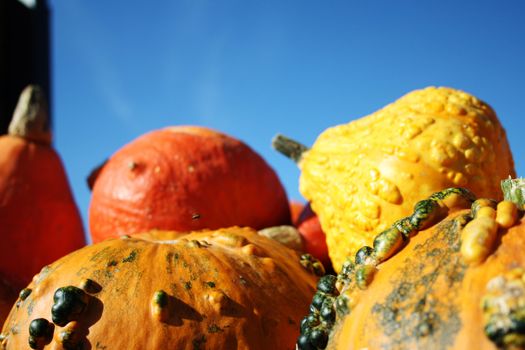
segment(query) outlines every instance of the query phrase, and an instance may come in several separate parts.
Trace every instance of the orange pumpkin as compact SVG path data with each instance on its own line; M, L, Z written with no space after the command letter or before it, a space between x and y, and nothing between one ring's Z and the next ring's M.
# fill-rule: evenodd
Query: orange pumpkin
M0 248L0 277L6 280L16 288L26 285L37 272L45 265L72 251L81 247L85 244L84 230L77 206L72 195L65 170L59 156L51 146L51 133L49 129L46 103L41 89L35 86L29 86L22 93L9 128L9 134L0 137L0 234L2 241Z
M277 175L261 156L240 140L211 129L195 126L177 126L154 131L141 136L117 151L99 171L94 184L89 211L89 226L92 239L97 242L109 237L155 229L186 231L208 228L213 229L235 225L252 227L256 229L290 223L290 211L286 193Z
M134 236L124 236L85 247L44 268L26 288L5 323L2 331L0 348L7 350L55 348L80 349L267 349L294 349L301 317L306 312L318 278L302 266L299 254L249 228L232 228L185 233L156 231Z
M319 281L318 290L312 301L310 313L302 322L302 333L298 340L299 349L487 349L521 349L525 346L525 221L517 211L516 205L508 201L497 202L483 199L474 201L465 191L458 192L454 189L438 193L427 200L419 202L412 215L399 221L375 238L374 247L364 247L352 258L347 261L338 276L325 276Z

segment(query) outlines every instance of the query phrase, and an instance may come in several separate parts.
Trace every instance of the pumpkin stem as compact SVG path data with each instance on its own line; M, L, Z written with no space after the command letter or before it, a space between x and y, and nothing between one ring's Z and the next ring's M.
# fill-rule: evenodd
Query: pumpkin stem
M509 178L501 181L501 186L505 200L515 203L519 210L525 210L525 178L519 178L513 179L509 177Z
M21 93L10 124L8 130L9 135L21 137L27 140L48 145L52 143L52 134L50 130L50 121L48 113L48 105L43 91L41 87L37 85L28 85Z
M302 157L303 153L304 153L310 149L304 145L281 134L277 134L272 141L272 147L276 150L292 160L296 163L299 163Z
M297 251L304 251L304 248L302 238L298 230L294 226L286 225L282 225L280 226L274 226L262 229L258 231L258 234L274 240L278 242L287 247Z

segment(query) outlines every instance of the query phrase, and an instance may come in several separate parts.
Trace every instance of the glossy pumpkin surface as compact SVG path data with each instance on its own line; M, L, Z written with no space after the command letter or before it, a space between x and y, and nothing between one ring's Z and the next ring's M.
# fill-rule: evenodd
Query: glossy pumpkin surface
M66 172L59 156L51 145L51 135L46 125L47 117L41 90L32 86L26 89L21 98L10 127L10 134L0 137L0 237L2 241L0 245L0 276L14 286L20 288L30 282L32 277L45 265L72 251L85 245L84 231L80 215L72 194Z
M151 229L178 230L186 231L207 228L212 229L236 225L252 227L258 229L291 223L289 204L285 191L277 175L261 156L244 143L230 136L208 128L193 126L178 126L154 131L141 136L117 151L101 169L94 184L89 211L89 228L94 242L113 236L141 232Z
M272 240L259 235L251 229L233 227L221 230L186 233L156 231L141 235L111 239L81 249L44 268L27 287L26 294L11 311L2 331L2 348L7 350L32 348L47 349L63 348L101 349L294 349L300 320L306 311L318 278L302 266L297 253Z

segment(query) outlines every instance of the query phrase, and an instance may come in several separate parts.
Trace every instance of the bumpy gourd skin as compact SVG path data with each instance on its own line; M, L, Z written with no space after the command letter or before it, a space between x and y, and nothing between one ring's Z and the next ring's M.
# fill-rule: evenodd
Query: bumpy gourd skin
M346 124L329 128L320 135L311 149L304 153L299 164L301 169L300 190L319 217L323 229L326 233L329 251L335 270L339 271L346 257L354 254L361 247L372 243L373 237L387 228L390 223L409 214L418 199L427 197L432 193L446 187L463 187L472 191L476 196L500 199L499 180L515 175L514 164L505 132L491 107L473 96L461 91L442 87L429 87L412 92L373 114Z
M298 253L248 228L233 227L212 231L184 232L158 231L112 239L84 247L43 268L34 278L17 300L0 333L0 350L40 349L123 349L132 350L155 349L213 349L292 350L299 332L299 322L308 309L317 279L314 262L311 270L307 268Z
M326 275L320 279L308 314L301 322L301 335L297 340L298 350L342 349L487 349L525 349L525 288L523 212L516 209L523 206L523 200L497 202L491 199L476 199L468 190L451 187L417 203L411 216L397 221L387 230L375 237L374 247L362 247L354 257L347 258L338 276ZM398 246L384 232L396 232L404 237L402 246ZM522 191L525 187L513 179L502 182L515 182L504 187L519 186ZM504 189L506 198L509 191Z

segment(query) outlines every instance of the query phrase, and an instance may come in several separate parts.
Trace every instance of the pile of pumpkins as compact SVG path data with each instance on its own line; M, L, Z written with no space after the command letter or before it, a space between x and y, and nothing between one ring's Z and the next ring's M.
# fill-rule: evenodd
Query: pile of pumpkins
M86 245L83 225L59 157L53 149L44 94L36 85L23 90L7 135L0 137L0 233L3 243L0 252L0 349L450 349L525 349L525 261L522 216L525 181L516 178L512 155L504 130L491 106L465 92L445 87L430 87L412 92L372 114L323 131L311 148L278 134L272 146L296 162L301 170L299 188L307 202L301 203L289 199L274 169L246 143L219 131L200 126L174 126L148 132L119 149L88 177L92 194L87 225L93 244Z

